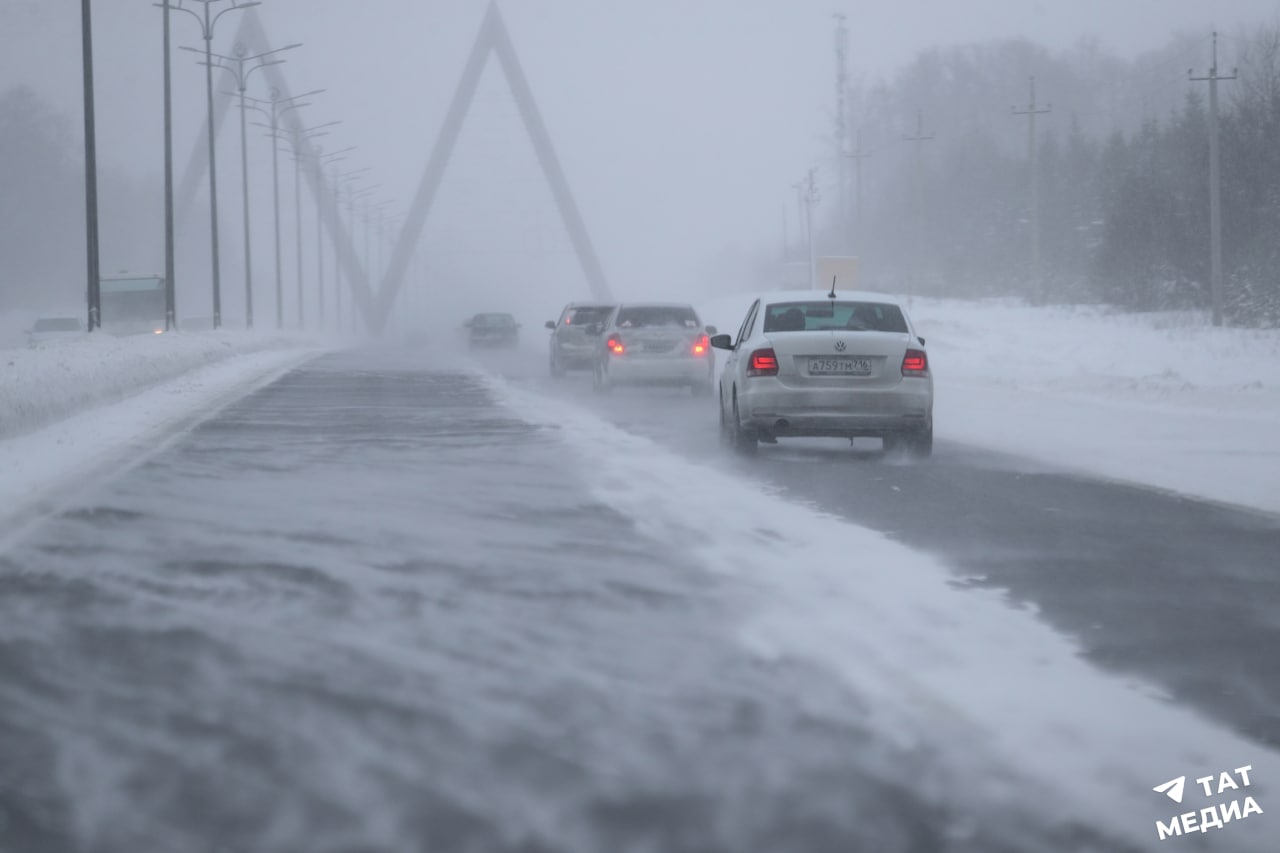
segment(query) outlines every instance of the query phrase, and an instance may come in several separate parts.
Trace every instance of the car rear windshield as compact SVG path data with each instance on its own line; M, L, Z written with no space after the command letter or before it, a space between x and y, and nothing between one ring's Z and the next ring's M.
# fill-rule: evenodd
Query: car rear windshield
M765 333L776 332L833 330L908 333L906 320L901 310L897 305L886 303L843 301L814 301L810 302L788 302L769 305L766 309L763 329Z
M478 314L473 321L473 325L478 326L510 326L514 325L514 318L508 314Z
M603 307L583 307L571 309L566 316L565 325L585 325L598 322L603 323L607 318L612 308L605 306Z
M624 307L619 310L615 324L619 328L653 328L657 327L694 329L699 325L698 317L691 307L685 306L638 306L634 307Z
M66 331L69 332L79 331L81 327L80 322L77 318L44 318L36 320L32 328L33 331L40 332Z

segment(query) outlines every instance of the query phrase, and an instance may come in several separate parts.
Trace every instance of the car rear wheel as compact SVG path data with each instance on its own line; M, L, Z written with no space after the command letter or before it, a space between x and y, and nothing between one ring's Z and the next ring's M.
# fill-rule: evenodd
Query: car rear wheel
M909 436L907 447L908 453L915 458L924 459L931 457L933 446L933 432L932 421L927 427L914 433Z
M737 399L735 390L733 397L733 416L732 429L734 450L743 455L754 455L758 449L758 439L754 432L743 427L741 423Z
M553 351L549 358L549 373L552 378L562 378L565 374L565 370L559 361L558 357Z
M933 431L931 421L927 426L921 429L905 432L891 433L884 436L884 451L888 454L904 454L912 458L923 459L931 457L933 442Z

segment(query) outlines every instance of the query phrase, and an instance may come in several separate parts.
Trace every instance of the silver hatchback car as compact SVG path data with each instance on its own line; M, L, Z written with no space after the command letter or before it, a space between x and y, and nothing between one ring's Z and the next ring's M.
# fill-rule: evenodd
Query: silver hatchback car
M721 436L740 451L753 452L761 441L772 443L786 436L882 437L886 450L901 449L921 458L931 454L933 439L933 381L923 338L918 337L903 305L893 297L870 293L790 291L760 296L751 306L735 341L725 334L711 338L712 346L729 352L719 383Z

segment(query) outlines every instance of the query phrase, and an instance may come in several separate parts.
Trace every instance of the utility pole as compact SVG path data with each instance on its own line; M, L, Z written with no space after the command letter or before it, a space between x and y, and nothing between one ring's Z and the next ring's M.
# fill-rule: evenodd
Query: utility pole
M936 139L934 133L924 134L923 111L917 111L917 128L914 136L903 136L904 141L915 143L915 158L913 184L913 201L915 222L915 249L912 253L912 264L914 269L908 284L908 297L912 297L922 264L921 259L923 224L923 193L922 188L923 174L922 143Z
M1039 169L1038 160L1038 148L1036 130L1036 116L1052 112L1051 105L1041 108L1037 107L1036 99L1035 76L1030 76L1030 97L1029 106L1025 109L1012 108L1012 114L1016 116L1028 116L1028 160L1030 172L1030 200L1031 288L1033 301L1038 305L1046 301L1041 274L1040 241Z
M835 89L836 98L835 117L835 142L838 164L838 196L840 224L840 238L838 246L843 252L849 233L849 220L847 183L846 146L847 130L846 126L847 60L849 31L846 25L846 16L840 12L833 15L836 22L835 43L836 74Z
M83 92L85 167L87 278L88 328L90 332L101 327L100 275L99 260L95 106L94 95L94 76L92 56L92 28L90 0L81 0Z
M815 281L816 271L816 255L813 216L813 210L820 198L816 180L817 168L810 168L805 178L795 185L801 207L801 213L806 233L808 248L809 277L810 289L817 289Z
M1222 261L1220 181L1218 83L1223 80L1235 80L1238 75L1234 67L1230 76L1219 76L1217 51L1218 33L1213 32L1212 63L1207 77L1190 76L1193 72L1188 72L1190 80L1197 82L1208 82L1210 91L1209 131L1210 151L1210 214L1212 306L1214 327L1223 325L1224 315L1224 295Z
M861 252L861 245L863 221L863 188L862 161L870 157L870 153L863 150L861 143L861 132L859 128L855 133L855 150L851 153L845 153L842 159L854 160L855 170L855 190L854 223L852 232L854 236L854 252Z

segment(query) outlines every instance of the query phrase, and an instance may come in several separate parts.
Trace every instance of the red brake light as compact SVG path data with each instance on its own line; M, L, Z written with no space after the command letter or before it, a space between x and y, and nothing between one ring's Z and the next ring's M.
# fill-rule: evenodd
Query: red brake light
M614 354L622 354L625 352L625 348L621 340L611 337L606 344L607 348Z
M710 347L708 336L704 334L693 344L692 351L693 355L698 356L704 355Z
M928 363L926 354L923 350L908 349L905 354L902 362L901 371L904 376L924 376L928 374Z
M771 348L758 349L752 353L747 373L748 376L770 376L777 375L779 371L778 363L775 351Z

